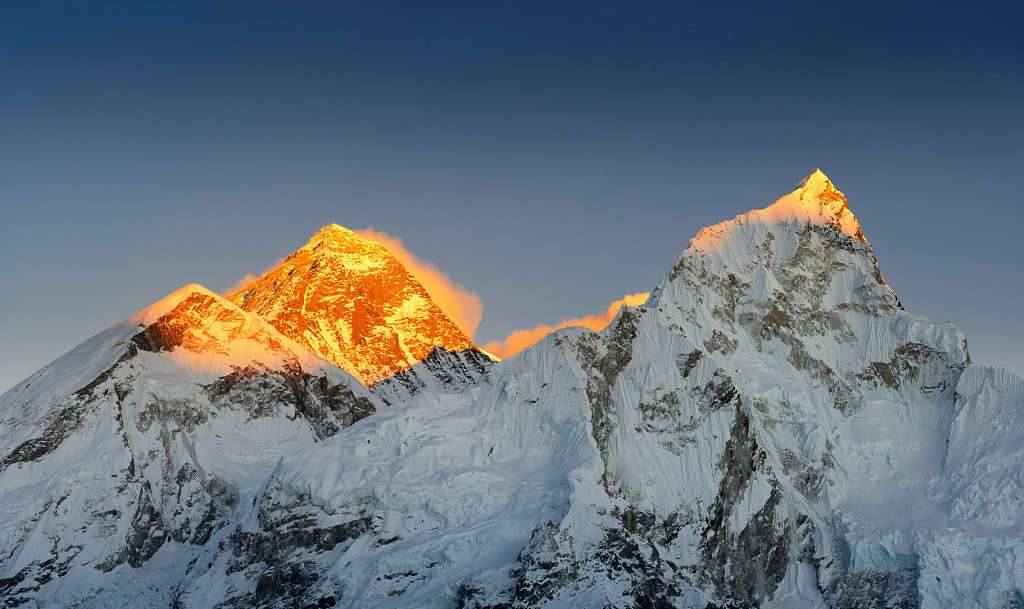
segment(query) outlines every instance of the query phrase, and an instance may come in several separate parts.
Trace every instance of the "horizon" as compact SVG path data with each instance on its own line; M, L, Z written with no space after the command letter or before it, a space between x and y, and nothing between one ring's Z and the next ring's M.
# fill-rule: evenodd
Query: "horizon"
M1024 215L1014 177L1024 162L1024 44L1015 31L1022 9L995 3L958 7L675 6L626 7L562 3L483 7L462 3L279 7L263 5L239 9L190 3L161 7L61 4L0 8L0 51L4 52L0 164L5 170L0 321L0 393L80 343L191 282L221 294L249 274L261 273L329 223L385 234L479 298L483 308L473 339L479 346L527 329L603 313L617 299L651 291L700 229L772 203L817 166L847 198L877 256L882 274L909 312L956 324L967 337L973 361L1024 375L1023 273L1017 229Z

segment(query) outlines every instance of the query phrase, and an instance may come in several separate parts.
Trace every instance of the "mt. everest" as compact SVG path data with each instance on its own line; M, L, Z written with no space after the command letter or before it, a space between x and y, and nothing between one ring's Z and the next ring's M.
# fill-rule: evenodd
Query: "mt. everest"
M279 267L228 300L192 285L77 347L0 397L0 592L5 606L40 607L831 607L1024 608L1024 381L1008 372L970 364L965 337L954 327L908 313L882 278L872 250L841 192L818 170L774 205L701 230L644 305L623 308L604 332L570 327L497 364L479 353L402 270L341 227L328 227Z
M279 266L228 298L244 310L257 313L285 335L354 375L367 385L409 368L426 357L433 347L442 346L454 352L474 348L471 341L432 301L422 286L385 247L337 225L329 225L317 233L307 245L291 255Z

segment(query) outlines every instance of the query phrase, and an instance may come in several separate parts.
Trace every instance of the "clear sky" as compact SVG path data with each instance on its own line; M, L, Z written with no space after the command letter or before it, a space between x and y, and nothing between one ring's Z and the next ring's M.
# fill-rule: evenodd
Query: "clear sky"
M973 359L1024 373L1024 197L1020 182L1024 171L1024 16L1015 3L511 2L50 2L0 3L0 392L88 337L191 282L222 292L246 274L259 274L328 223L385 231L480 297L484 313L474 338L480 345L516 330L601 312L623 295L651 290L701 227L771 203L818 166L844 191L879 259L881 271L909 311L956 323L967 335Z

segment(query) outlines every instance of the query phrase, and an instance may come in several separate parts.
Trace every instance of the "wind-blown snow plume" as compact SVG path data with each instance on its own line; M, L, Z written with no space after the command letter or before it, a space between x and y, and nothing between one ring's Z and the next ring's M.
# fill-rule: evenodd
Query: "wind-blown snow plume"
M460 284L455 283L432 263L421 260L405 248L400 238L394 237L382 231L377 231L372 226L365 229L354 231L360 236L384 245L390 252L422 285L436 305L469 337L473 336L481 320L483 307L480 297Z
M225 297L229 295L242 290L252 284L262 276L275 269L285 262L285 258L280 258L270 265L259 275L247 274L239 279L230 287L220 292L219 295Z
M650 294L645 292L626 296L622 299L615 301L602 313L575 319L566 319L554 326L542 325L529 330L516 330L502 341L492 341L483 346L484 350L501 358L508 357L537 342L552 332L564 328L574 326L582 326L599 332L608 326L623 305L636 306L644 303L648 298Z

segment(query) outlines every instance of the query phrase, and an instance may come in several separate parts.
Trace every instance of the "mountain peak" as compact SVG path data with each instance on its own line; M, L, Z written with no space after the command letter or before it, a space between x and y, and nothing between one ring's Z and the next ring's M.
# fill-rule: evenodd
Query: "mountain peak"
M824 219L825 223L834 225L841 229L847 235L856 238L862 242L866 242L859 224L849 209L845 195L834 187L830 179L819 169L815 169L811 174L804 179L793 193L812 219L816 216Z
M311 250L316 251L322 250L350 254L361 256L372 255L377 257L390 256L390 252L381 244L361 236L348 228L333 223L321 228L299 251Z
M334 364L350 372L367 385L406 369L426 357L436 345L457 351L473 348L473 343L433 302L422 285L385 246L336 224L331 224L322 228L300 249L287 257L285 261L242 290L229 295L228 299L247 311L256 313L274 325L281 333Z
M310 240L308 244L315 244L319 242L330 241L341 241L362 239L357 233L347 228L334 223L331 223L318 230Z
M716 249L720 247L725 236L746 223L755 222L767 225L785 223L813 224L829 226L862 243L866 242L858 222L848 207L845 195L834 187L830 179L818 168L802 180L795 189L764 209L754 210L730 220L702 229L691 242L691 246L699 250Z
M200 284L192 283L182 287L134 315L127 320L141 326L147 326L177 307L185 300L195 294L217 300L223 300L223 298Z
M811 174L807 176L798 184L797 189L812 190L823 188L824 182L830 182L829 178L817 167Z

